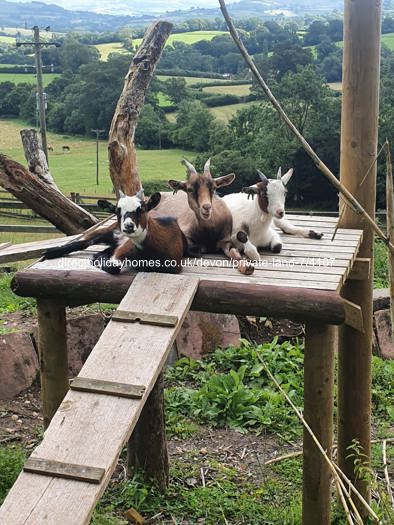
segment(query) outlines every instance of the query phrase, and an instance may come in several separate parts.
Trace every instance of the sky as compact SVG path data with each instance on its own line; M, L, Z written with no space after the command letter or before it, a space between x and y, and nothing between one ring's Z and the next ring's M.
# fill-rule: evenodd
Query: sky
M218 7L218 1L216 0L134 0L57 0L38 0L41 2L51 4L56 4L66 9L92 11L111 14L142 14L145 12L161 12L170 11L178 9L187 9L191 7ZM19 2L26 2L31 0L12 0ZM233 0L228 3L232 3Z

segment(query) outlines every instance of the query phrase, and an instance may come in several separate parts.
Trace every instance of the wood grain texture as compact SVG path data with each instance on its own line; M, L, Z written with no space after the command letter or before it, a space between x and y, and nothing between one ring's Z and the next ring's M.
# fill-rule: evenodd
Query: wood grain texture
M47 459L104 468L105 472L104 482L97 486L92 484L23 473L19 476L0 510L0 522L9 525L42 525L46 523L50 525L75 525L88 524L92 509L108 482L124 443L128 440L141 412L144 403L155 383L185 315L188 310L198 285L198 279L176 275L150 274L139 274L119 305L122 310L133 309L160 314L177 315L180 321L176 328L157 327L110 322L78 376L143 385L147 388L142 401L70 391L52 420L39 447L33 452L32 457L43 457Z

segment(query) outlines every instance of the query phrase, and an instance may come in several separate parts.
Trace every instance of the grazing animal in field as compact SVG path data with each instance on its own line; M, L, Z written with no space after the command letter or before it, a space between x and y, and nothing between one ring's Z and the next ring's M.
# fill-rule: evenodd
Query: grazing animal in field
M54 150L52 146L48 146L48 151L49 151L53 152Z
M70 147L67 145L63 145L62 147L62 151L64 152L66 151L70 151Z
M186 251L186 240L175 218L162 216L154 217L150 214L151 210L157 206L161 198L160 193L154 193L146 203L142 189L135 196L127 196L120 192L120 197L116 206L108 201L102 199L98 203L100 207L117 214L117 224L102 228L86 234L82 239L74 241L63 246L49 249L45 252L44 257L48 259L57 258L76 251L82 250L94 244L109 244L109 248L95 255L93 260L95 265L112 274L118 274L125 265L143 271L150 271L176 273L181 272L181 260Z
M216 253L222 250L226 256L233 260L237 261L237 266L240 272L246 274L252 274L254 269L241 255L231 242L232 224L232 216L224 200L216 194L216 189L230 184L236 178L234 173L219 177L213 178L210 171L210 158L205 164L203 173L199 174L193 165L186 160L181 161L187 168L187 177L185 181L169 180L169 184L174 191L174 195L169 192L161 192L162 199L154 211L166 215L173 215L177 218L179 225L187 240L188 254L192 256L200 256L204 253Z
M276 179L268 179L261 171L257 170L261 180L254 185L244 188L241 193L228 194L223 199L231 211L233 218L232 240L235 246L245 254L251 260L260 260L258 248L266 248L275 253L279 253L282 248L282 242L280 237L273 227L275 225L285 233L316 239L321 239L323 234L308 228L302 228L292 225L285 217L285 200L287 191L286 187L293 173L293 169L288 170L283 176L279 167ZM245 236L240 235L240 232L245 232L247 239L245 243Z

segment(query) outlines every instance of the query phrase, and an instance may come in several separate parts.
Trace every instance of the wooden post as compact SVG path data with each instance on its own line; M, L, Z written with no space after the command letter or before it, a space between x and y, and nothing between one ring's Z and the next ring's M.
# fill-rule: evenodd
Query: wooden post
M341 147L340 173L342 182L373 218L375 211L376 177L377 132L378 128L380 54L381 2L368 0L346 0L344 15L344 42ZM373 271L370 276L358 281L348 281L342 292L345 298L361 306L364 320L364 333L345 325L340 329L339 344L338 410L338 452L339 466L356 485L365 498L369 497L367 483L356 479L353 459L348 457L349 453L348 448L356 438L359 442L366 457L370 457L372 323L372 301ZM371 265L373 269L373 232L354 211L347 206L339 226L343 228L364 228L364 235L358 256L371 259Z
M54 414L58 408L69 388L68 377L68 369L65 308L54 300L42 299L37 302L38 326L38 345L40 361L40 370L41 390L42 410L44 421L44 428L47 428Z
M39 137L35 129L22 129L20 132L26 160L28 161L28 170L54 189L60 191L53 178L48 167L47 158L40 142Z
M304 416L310 427L329 456L331 455L333 438L333 381L334 359L334 327L318 323L307 323L305 339L304 374ZM303 525L330 525L331 489L331 472L326 462L308 432L304 429L303 448Z
M134 137L139 115L144 104L145 94L154 73L155 68L159 60L166 41L172 29L172 24L160 20L149 27L140 46L134 57L126 76L123 90L118 102L117 107L111 125L108 148L110 175L118 197L120 189L128 195L133 195L140 189L141 185L137 169L136 156Z
M143 469L147 478L153 478L161 491L165 491L168 486L169 480L169 466L166 437L164 412L163 375L161 372L145 404L135 428L128 443L128 454L127 465L128 473L131 477L137 469Z

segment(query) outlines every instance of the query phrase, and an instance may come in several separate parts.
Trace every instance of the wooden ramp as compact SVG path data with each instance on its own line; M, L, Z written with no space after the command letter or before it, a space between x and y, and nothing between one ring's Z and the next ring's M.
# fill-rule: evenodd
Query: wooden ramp
M57 411L44 435L44 439L28 461L32 469L53 470L52 475L24 471L19 476L0 510L0 523L6 525L77 525L88 524L94 507L108 483L122 449L132 432L147 398L166 360L167 355L194 297L199 281L198 277L177 275L140 273L134 280L115 314L116 319L109 323L78 376L79 387L89 391L70 390ZM57 469L62 477L73 471L73 464L93 469L76 468L80 478L91 478L89 482L55 476ZM86 379L94 379L94 386L86 386ZM43 463L39 459L48 462L60 462L64 465ZM115 385L100 382L115 382ZM124 397L120 395L129 395L135 398Z

